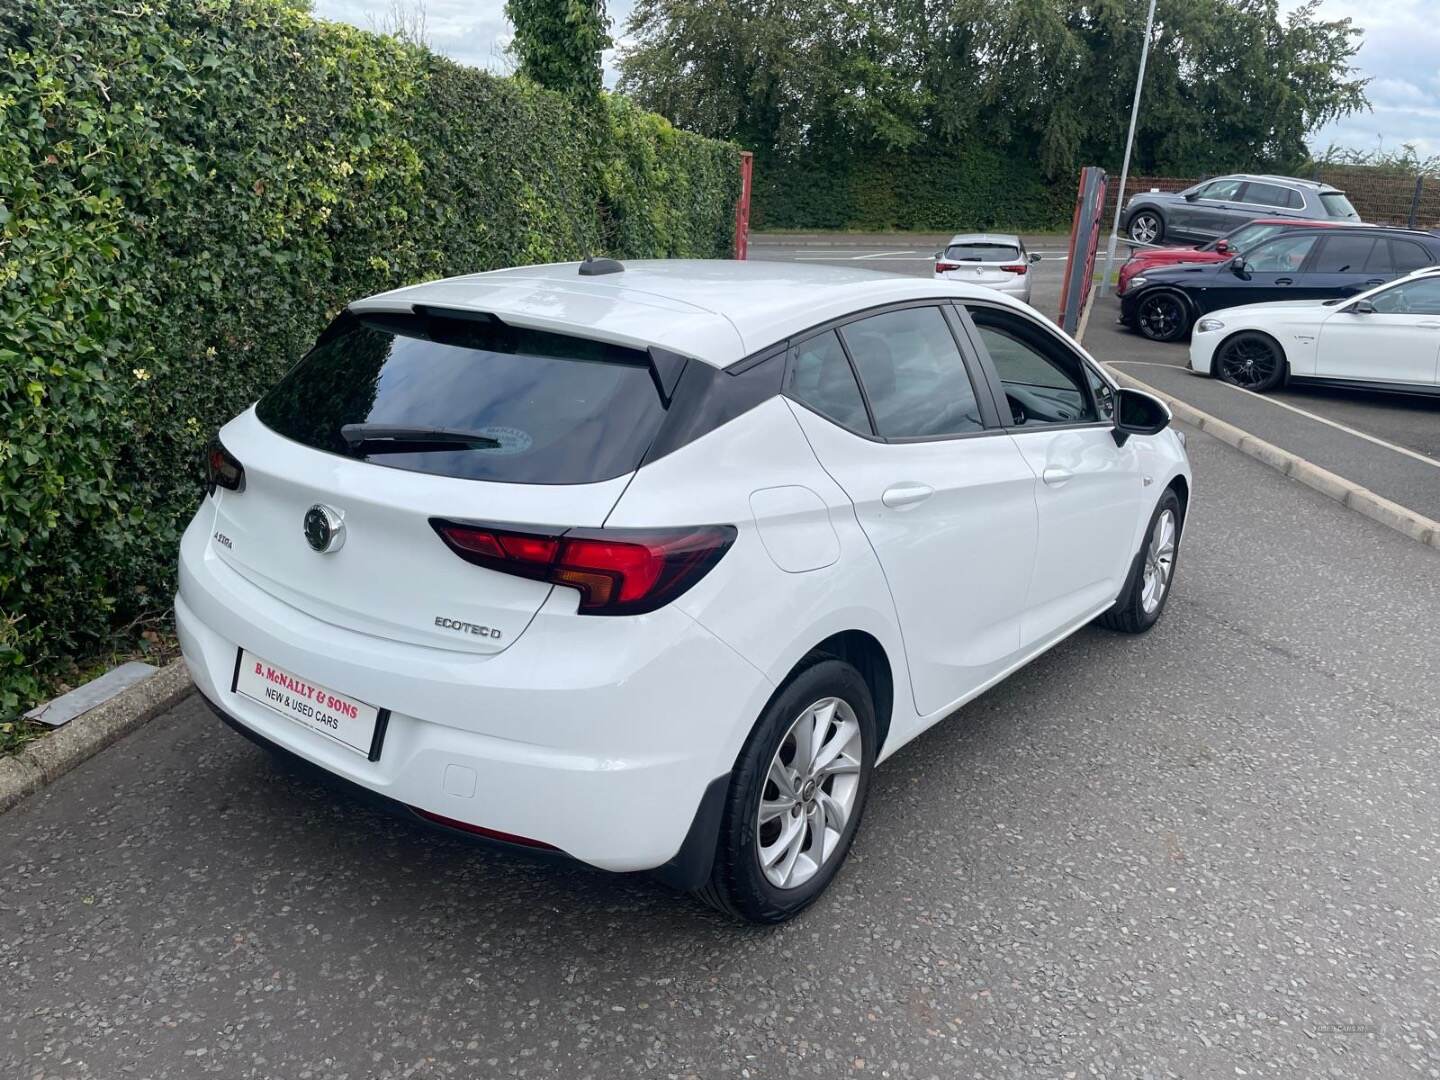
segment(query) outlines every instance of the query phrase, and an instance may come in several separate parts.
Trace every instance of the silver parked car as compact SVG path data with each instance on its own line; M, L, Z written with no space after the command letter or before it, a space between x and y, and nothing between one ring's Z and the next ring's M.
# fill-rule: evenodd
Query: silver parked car
M944 250L935 253L935 278L984 286L1029 303L1031 298L1031 277L1029 267L1040 260L1039 254L1028 254L1021 239L1015 234L955 234Z
M1314 181L1271 175L1236 174L1209 179L1179 192L1144 191L1129 198L1123 217L1123 229L1132 241L1147 245L1170 241L1210 241L1258 217L1296 218L1298 223L1315 220L1359 222L1359 216L1342 190Z

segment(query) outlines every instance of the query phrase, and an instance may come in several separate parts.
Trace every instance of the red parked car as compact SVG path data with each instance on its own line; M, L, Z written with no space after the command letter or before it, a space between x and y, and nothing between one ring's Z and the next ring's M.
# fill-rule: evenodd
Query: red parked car
M1223 262L1282 229L1331 228L1357 225L1361 222L1347 221L1304 220L1292 218L1257 218L1212 241L1196 247L1162 247L1137 249L1120 268L1116 292L1122 298L1128 290L1131 279L1141 272L1168 265Z

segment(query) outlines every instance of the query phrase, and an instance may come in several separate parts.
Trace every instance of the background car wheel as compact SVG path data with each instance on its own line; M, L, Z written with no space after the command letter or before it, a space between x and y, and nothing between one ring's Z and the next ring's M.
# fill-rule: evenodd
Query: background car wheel
M1164 235L1164 224L1163 219L1156 211L1142 210L1131 217L1128 227L1128 232L1131 239L1144 244L1155 244L1160 242Z
M1271 390L1280 384L1284 377L1286 368L1285 356L1279 343L1268 335L1258 332L1240 332L1222 342L1215 352L1212 367L1214 374L1223 381L1242 388L1260 392Z
M874 706L866 683L854 666L826 656L800 671L774 696L762 714L736 764L726 802L711 880L697 895L722 912L757 923L779 923L799 913L824 891L846 858L862 816L876 752Z
M1173 489L1167 489L1154 510L1140 550L1133 563L1125 586L1113 607L1098 618L1100 624L1115 631L1136 634L1148 631L1159 619L1173 586L1179 551L1179 540L1183 522L1183 513L1178 496Z
M1167 342L1179 340L1189 331L1192 319L1188 305L1178 294L1168 291L1158 291L1143 297L1138 303L1135 310L1135 326L1144 337L1154 341Z

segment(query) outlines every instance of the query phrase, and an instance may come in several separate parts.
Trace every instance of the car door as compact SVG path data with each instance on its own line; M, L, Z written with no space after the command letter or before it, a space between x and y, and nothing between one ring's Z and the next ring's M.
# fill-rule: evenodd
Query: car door
M1020 646L1025 650L1067 631L1095 615L1119 595L1132 562L1140 523L1156 493L1144 482L1136 440L1117 446L1113 426L1113 394L1095 393L1092 377L1105 386L1078 351L1045 321L1008 308L967 302L966 309L981 347L982 361L995 388L1009 432L1034 473L1038 528L1034 573L1027 591Z
M1429 386L1440 380L1440 275L1400 282L1364 298L1372 310L1360 311L1353 300L1329 316L1321 326L1317 341L1316 376Z
M1319 238L1318 231L1284 233L1258 245L1232 263L1219 267L1209 282L1203 306L1207 311L1252 303L1305 298L1307 293L1296 285L1303 285L1304 277L1302 272Z
M1238 217L1234 209L1238 204L1244 185L1244 181L1223 179L1211 182L1202 189L1198 198L1190 203L1189 232L1206 239L1214 239L1254 216Z
M1013 664L1019 647L1022 610L1033 566L1036 538L1035 477L1013 440L1001 428L984 383L973 380L957 341L954 313L932 304L902 306L873 314L792 345L791 367L815 367L827 401L864 400L863 412L846 427L825 417L843 408L820 401L802 385L788 389L794 411L822 466L845 491L887 578L901 629L917 713L930 715L978 691ZM856 373L865 395L855 395Z
M1382 284L1396 275L1389 246L1385 238L1369 233L1356 234L1348 230L1336 230L1322 238L1306 267L1296 292L1297 298L1333 298L1353 295Z

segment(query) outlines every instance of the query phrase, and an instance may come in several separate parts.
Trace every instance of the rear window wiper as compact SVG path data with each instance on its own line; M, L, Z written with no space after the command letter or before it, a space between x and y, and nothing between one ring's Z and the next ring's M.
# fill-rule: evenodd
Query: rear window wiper
M341 426L340 435L351 450L369 453L418 453L464 449L496 449L501 447L500 441L489 436L454 429L365 423L354 423Z

